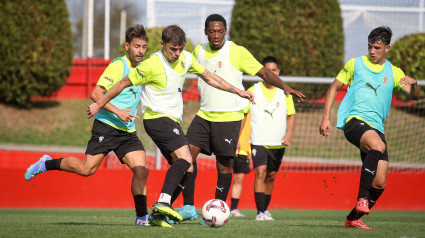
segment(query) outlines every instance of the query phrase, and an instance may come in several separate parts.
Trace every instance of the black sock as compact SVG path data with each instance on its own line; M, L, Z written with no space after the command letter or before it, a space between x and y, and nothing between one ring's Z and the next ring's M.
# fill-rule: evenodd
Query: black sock
M237 209L239 200L239 198L231 198L231 210Z
M220 199L226 202L227 197L229 192L232 180L232 173L218 173L218 178L217 182L215 195L215 199Z
M371 187L370 191L369 192L369 209L371 209L376 203L376 202L382 194L384 190L385 189L379 189Z
M369 191L371 187L373 181L376 175L376 172L379 159L384 155L379 151L371 149L367 154L363 162L361 173L359 190L357 199L364 198L368 198L369 196Z
M183 191L183 199L184 205L194 205L194 200L195 186L195 182L197 175L197 163L195 162L193 162L193 171L192 173L188 173L188 178L187 182Z
M170 204L172 205L181 193L183 191L185 184L184 186L185 182L186 184L187 178L189 175L188 171L183 177L181 181L178 185L174 191L174 192L171 197L171 201Z
M146 195L143 195L139 194L134 196L135 209L136 213L137 216L140 217L144 216L148 214L147 205L146 199L147 201Z
M171 166L167 171L163 186L161 192L167 194L171 196L175 193L174 192L183 178L189 168L191 164L185 160L183 159L177 159Z
M347 217L347 220L351 221L358 220L358 218L357 218L359 214L355 208L353 208Z
M264 209L267 210L268 210L268 207L270 203L271 199L271 194L265 194L265 205Z
M254 193L255 197L255 201L258 213L259 212L264 212L265 210L265 206L264 208L265 202L265 193L258 193L256 192Z
M62 170L60 169L60 165L61 163L63 158L61 158L57 159L47 160L45 163L46 170Z

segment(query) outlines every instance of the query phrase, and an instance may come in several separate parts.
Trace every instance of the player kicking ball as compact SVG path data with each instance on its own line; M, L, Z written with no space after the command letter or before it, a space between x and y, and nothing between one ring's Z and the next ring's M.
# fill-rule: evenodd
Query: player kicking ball
M419 87L415 79L406 76L400 68L394 66L386 59L386 55L390 48L392 33L390 27L382 26L371 31L368 37L368 50L370 54L350 59L339 73L327 92L323 117L319 130L321 135L328 137L330 132L330 112L337 93L343 86L349 84L347 92L339 108L337 115L337 128L343 130L347 140L360 149L362 164L359 188L356 205L348 215L344 226L351 228L371 229L361 219L365 214L367 215L385 190L389 162L388 157L387 144L384 132L384 122L389 112L392 99L393 89L410 94L413 99L419 99Z

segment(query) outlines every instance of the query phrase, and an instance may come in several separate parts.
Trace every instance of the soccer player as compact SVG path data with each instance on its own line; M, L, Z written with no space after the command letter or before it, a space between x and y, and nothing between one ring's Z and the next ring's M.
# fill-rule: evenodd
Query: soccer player
M192 159L187 138L181 128L183 109L182 91L186 73L194 73L211 86L240 96L252 100L252 94L233 86L221 78L207 70L204 66L200 65L193 55L183 49L186 43L185 33L181 28L175 25L171 25L164 28L162 33L161 50L151 55L149 59L144 61L113 87L99 100L89 106L87 112L89 117L95 115L106 103L128 87L142 85L142 107L144 126L147 133L158 147L171 166L167 172L158 202L153 205L151 214L149 218L150 224L165 227L173 227L167 222L166 217L177 222L183 219L171 206L171 201L176 188L184 187L187 178L193 170L191 164Z
M250 136L253 165L255 171L254 190L254 194L257 210L256 221L262 221L266 220L270 221L274 220L267 209L271 200L272 191L273 191L276 174L279 170L285 151L286 146L290 146L295 122L295 110L292 95L286 96L283 90L277 88L266 82L259 82L247 90L253 93L256 98L256 104L251 104L245 111L249 110L251 117L251 136ZM263 59L262 64L277 76L280 72L278 60L271 55Z
M49 156L45 155L37 162L29 167L25 175L25 180L30 180L35 176L46 171L57 170L74 173L83 176L89 176L94 174L97 170L105 157L110 151L114 151L121 163L125 164L130 168L133 173L131 187L131 191L134 198L136 214L136 218L135 225L149 226L148 219L149 218L146 201L146 180L149 172L146 163L144 147L137 135L134 122L134 118L138 118L137 113L137 107L140 100L141 86L133 86L120 93L117 97L105 106L95 117L92 130L92 136L88 143L83 161L75 157L53 159ZM146 50L148 40L145 29L142 25L134 25L127 29L125 37L125 43L126 55L115 59L110 63L101 76L91 94L91 99L96 102L114 85L129 74L130 70L136 67L142 60Z
M210 155L214 153L216 157L216 163L218 174L217 183L215 193L215 198L226 201L231 184L232 178L232 171L230 166L230 162L235 156L236 148L242 120L244 117L243 109L248 105L248 101L237 97L229 93L217 90L201 81L198 81L198 88L201 98L200 109L188 128L187 136L189 140L193 161L194 170L192 177L183 191L184 200L184 204L193 205L195 180L197 172L196 159L199 153ZM285 94L292 94L301 101L305 96L300 92L294 90L285 83L277 76L258 62L246 48L238 45L231 41L226 41L227 27L226 21L221 15L215 14L208 16L205 22L205 34L208 39L208 43L201 44L196 47L193 53L200 63L208 69L220 76L236 87L242 89L242 77L244 72L250 75L257 75L270 84L285 90ZM185 213L185 209L181 209L181 213Z
M239 209L237 209L241 193L242 193L244 175L250 172L249 162L252 158L251 151L250 139L251 129L250 114L248 113L246 117L242 122L242 128L240 133L239 138L235 159L231 163L233 170L233 183L231 193L231 198L230 215L233 217L245 217L245 214L240 213Z
M343 130L347 140L360 149L362 164L359 189L357 199L357 203L347 217L345 223L346 227L366 229L371 229L363 223L361 217L365 214L369 214L371 209L384 191L388 169L388 154L384 130L384 121L388 114L392 99L393 89L401 90L408 94L414 99L419 98L419 87L415 79L404 75L401 69L393 65L386 59L386 55L390 48L392 32L388 26L380 26L371 31L368 37L368 50L369 54L350 59L339 73L327 92L323 117L319 130L321 135L327 138L330 132L330 111L338 90L345 85L349 84L347 92L339 108L337 115L337 128Z

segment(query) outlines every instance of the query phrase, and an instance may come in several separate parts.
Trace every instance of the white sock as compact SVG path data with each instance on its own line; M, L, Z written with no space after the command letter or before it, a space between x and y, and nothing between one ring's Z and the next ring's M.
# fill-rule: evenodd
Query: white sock
M165 193L161 193L158 202L170 204L171 200L171 195Z

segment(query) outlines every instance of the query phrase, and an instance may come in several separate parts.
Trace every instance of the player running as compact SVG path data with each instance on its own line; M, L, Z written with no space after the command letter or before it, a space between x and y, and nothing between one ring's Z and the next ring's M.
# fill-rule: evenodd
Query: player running
M25 180L30 180L37 175L52 170L57 170L74 173L83 176L91 176L96 172L105 157L110 151L114 151L121 163L125 164L130 168L133 173L131 187L131 191L134 199L136 214L136 218L135 225L149 226L148 219L148 213L146 199L146 181L149 171L146 163L144 147L137 135L134 118L138 118L137 113L137 107L140 100L141 86L132 86L123 91L113 100L104 107L95 117L92 129L92 136L88 143L83 162L75 157L52 159L49 155L45 155L37 162L29 167L25 175ZM127 76L131 69L135 68L142 60L145 54L148 40L145 29L142 25L133 25L126 30L125 43L126 55L122 57L114 59L108 66L98 81L91 94L91 99L96 102L112 87L123 78Z

